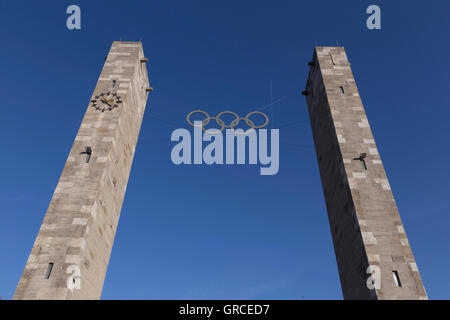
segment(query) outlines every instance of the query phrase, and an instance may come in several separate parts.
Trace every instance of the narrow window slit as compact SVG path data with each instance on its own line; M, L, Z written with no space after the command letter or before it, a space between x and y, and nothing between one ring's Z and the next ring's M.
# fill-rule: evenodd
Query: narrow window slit
M116 85L116 80L112 80L112 87L113 89Z
M340 92L342 94L344 94L344 87L343 86L339 86Z
M401 281L400 280L399 275L397 271L393 271L393 275L394 281L397 287L402 287Z
M330 53L331 60L334 66L335 64L336 66L336 61L333 55L333 54Z
M49 279L49 278L51 274L54 263L49 263L48 266L45 276L45 279Z

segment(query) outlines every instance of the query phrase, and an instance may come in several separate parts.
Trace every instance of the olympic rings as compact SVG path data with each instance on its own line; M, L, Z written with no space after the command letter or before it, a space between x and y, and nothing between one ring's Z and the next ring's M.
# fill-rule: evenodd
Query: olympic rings
M269 119L267 115L259 111L255 111L248 113L244 119L247 125L253 128L254 129L262 128L266 126L269 122ZM258 114L262 115L265 119L265 123L259 126L255 126L254 123L248 118L253 114Z
M226 114L230 114L234 116L236 118L229 124L231 125L226 125L225 128L234 128L234 127L239 121L240 120L239 116L235 113L231 111L222 111L224 112L220 112L216 117L216 118L220 118L221 115ZM238 121L235 125L232 124L236 121Z
M265 127L269 123L269 119L267 115L262 112L258 111L253 111L249 113L243 118L239 117L236 113L227 110L221 112L215 117L210 117L206 111L200 110L194 110L187 115L186 119L189 125L195 127L195 124L190 119L193 114L199 113L204 114L206 118L202 122L202 127L203 131L207 132L210 134L216 134L223 131L225 128L232 129L234 132L234 127L239 124L240 120L244 120L249 127L253 129L257 129ZM250 116L256 114L262 115L265 119L265 121L262 125L256 126L253 121L249 119ZM216 122L221 128L211 133L206 130L205 127L211 120L215 120ZM236 118L228 125L223 121L220 117L225 114L231 114Z
M218 124L221 126L221 130L217 129L216 130L211 132L209 130L211 129L205 129L205 126L202 125L202 130L207 133L212 135L220 133L225 129L225 125L224 121L217 117L210 117L209 116L207 124L211 120L215 120L217 124ZM203 121L202 122L203 124Z
M186 119L189 124L194 127L195 127L194 123L191 122L190 119L191 116L196 113L201 113L205 115L207 117L202 121L202 125L203 127L209 123L210 119L210 117L208 113L202 110L194 110L187 115Z

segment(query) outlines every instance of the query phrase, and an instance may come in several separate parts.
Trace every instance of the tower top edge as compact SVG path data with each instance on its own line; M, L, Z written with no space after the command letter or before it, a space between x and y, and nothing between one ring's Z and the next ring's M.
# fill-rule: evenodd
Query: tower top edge
M142 41L113 41L113 44L117 43L120 44L133 44L142 46L143 42L142 44Z
M346 47L342 46L316 46L313 48L318 49L343 49Z

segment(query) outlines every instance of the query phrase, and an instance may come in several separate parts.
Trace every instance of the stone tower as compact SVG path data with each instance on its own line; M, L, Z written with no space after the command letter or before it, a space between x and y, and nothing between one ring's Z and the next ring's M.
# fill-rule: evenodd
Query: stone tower
M324 194L339 272L344 299L428 299L414 258L373 136L344 48L340 47L316 47L310 66L306 89L303 93L306 97Z
M138 42L113 42L89 104L59 180L15 293L13 299L96 299L100 298L127 184L137 141L150 87L142 44Z

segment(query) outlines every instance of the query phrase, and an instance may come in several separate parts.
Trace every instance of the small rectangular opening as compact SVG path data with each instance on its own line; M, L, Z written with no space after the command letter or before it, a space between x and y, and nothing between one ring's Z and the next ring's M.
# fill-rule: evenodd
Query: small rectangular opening
M48 266L45 276L45 279L49 279L49 278L51 274L54 263L49 263Z
M114 88L116 84L116 80L112 80L112 88Z
M402 287L400 279L397 271L393 271L393 275L394 281L397 287Z
M344 87L343 86L339 86L340 92L342 94L344 94Z

